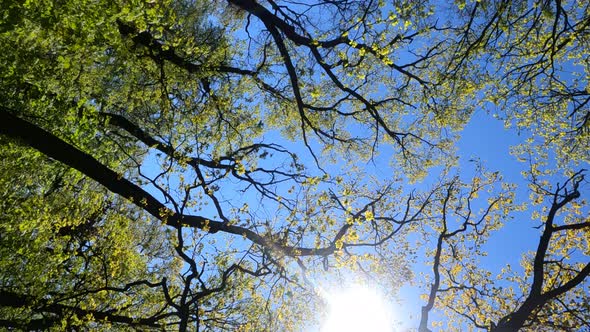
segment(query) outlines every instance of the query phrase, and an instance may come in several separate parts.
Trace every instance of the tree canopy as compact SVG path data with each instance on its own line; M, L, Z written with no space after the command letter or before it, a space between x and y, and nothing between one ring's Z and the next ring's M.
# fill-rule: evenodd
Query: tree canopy
M514 1L510 0L401 1L363 0L215 0L20 1L4 0L0 8L0 215L0 327L9 330L67 330L298 331L321 325L327 303L318 289L323 281L353 278L378 285L392 298L405 286L415 287L421 306L414 319L404 317L416 331L569 331L590 327L590 226L586 172L590 159L590 3L573 0ZM464 130L479 113L490 123L499 122L519 141L504 158L517 158L523 175L517 181L476 155L467 163L458 148ZM532 247L486 264L506 238L520 238Z

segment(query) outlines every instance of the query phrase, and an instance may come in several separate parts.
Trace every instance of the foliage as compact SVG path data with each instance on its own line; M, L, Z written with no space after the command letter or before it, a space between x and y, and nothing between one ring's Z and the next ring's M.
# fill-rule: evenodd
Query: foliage
M0 8L0 94L0 255L0 326L8 329L37 330L298 330L318 323L324 303L317 289L319 280L354 277L378 282L393 295L403 285L415 285L425 293L416 329L514 331L571 330L590 326L588 289L590 225L587 202L588 184L584 177L590 150L589 66L590 6L580 1L528 1L488 0L444 2L430 1L191 1L187 0L55 1L5 1ZM463 165L455 145L476 111L501 119L511 133L525 138L512 152L523 164L523 179L518 187L481 162ZM498 269L482 265L503 232L509 232L515 218L538 229L525 235L536 246L522 254L520 268L508 262Z

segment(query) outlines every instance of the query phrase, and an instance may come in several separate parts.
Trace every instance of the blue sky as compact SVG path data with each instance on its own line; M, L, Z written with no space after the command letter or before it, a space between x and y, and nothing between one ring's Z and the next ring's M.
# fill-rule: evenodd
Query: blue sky
M474 112L472 117L461 133L461 137L457 144L461 177L468 179L474 174L475 165L474 160L478 160L490 171L500 171L507 182L519 183L521 188L526 185L520 173L523 169L523 164L510 154L510 147L523 142L522 138L511 129L505 129L504 122L479 109ZM483 265L487 268L498 271L507 263L517 266L520 258L520 253L533 249L536 243L537 237L523 237L524 233L531 234L532 229L530 224L519 222L506 223L502 230L492 235L489 241L489 256L482 259ZM413 286L404 286L400 291L401 307L396 308L400 311L398 317L403 317L407 320L402 321L402 328L416 328L419 324L421 306L425 305L425 301L420 299L420 294L425 294L426 290ZM416 273L421 272L432 276L431 264L429 260L420 262L413 267ZM434 314L429 321L445 318ZM519 196L526 198L526 190L522 190ZM526 213L520 213L519 215L526 217Z

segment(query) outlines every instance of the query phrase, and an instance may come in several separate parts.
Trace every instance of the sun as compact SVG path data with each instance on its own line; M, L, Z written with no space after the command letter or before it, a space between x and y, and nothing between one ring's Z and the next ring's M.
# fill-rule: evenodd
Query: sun
M371 289L363 286L354 286L343 290L326 294L325 297L328 303L328 314L320 332L350 332L354 331L389 332L393 332L393 326L391 310L384 300L375 289Z

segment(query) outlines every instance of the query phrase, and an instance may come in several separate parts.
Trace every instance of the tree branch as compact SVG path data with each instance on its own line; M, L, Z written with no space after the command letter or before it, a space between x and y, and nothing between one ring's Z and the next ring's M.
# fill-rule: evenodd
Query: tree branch
M181 226L186 226L208 231L210 233L223 232L244 237L257 244L287 256L329 255L336 250L335 244L322 248L307 248L281 245L274 242L270 239L246 228L194 215L182 215L171 210L150 194L121 175L108 168L88 154L65 142L56 136L29 122L12 115L8 109L0 106L0 134L16 139L54 159L59 161L77 170L101 184L111 191L124 197L156 218L168 225L177 228Z

